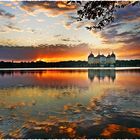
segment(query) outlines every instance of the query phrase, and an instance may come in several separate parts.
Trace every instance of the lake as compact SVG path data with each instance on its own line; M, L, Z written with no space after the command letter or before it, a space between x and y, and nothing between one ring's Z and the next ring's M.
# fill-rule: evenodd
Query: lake
M9 70L11 69L0 70L0 138L140 138L140 68L134 69L136 68L100 69L84 69L19 69Z

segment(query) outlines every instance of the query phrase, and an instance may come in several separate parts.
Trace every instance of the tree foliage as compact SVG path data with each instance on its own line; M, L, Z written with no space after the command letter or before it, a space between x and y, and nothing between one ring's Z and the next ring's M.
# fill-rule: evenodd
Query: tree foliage
M110 23L114 21L115 17L115 12L121 8L125 8L127 6L132 6L140 4L140 1L68 1L68 4L74 3L79 5L79 10L78 8L77 13L78 17L76 17L77 21L90 20L92 20L94 24L93 26L87 27L85 27L89 30L96 29L102 30L101 29Z

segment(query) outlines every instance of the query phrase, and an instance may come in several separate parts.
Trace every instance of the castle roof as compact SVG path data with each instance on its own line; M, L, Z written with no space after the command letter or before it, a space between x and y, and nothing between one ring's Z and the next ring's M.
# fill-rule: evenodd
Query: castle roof
M100 53L94 58L106 57L107 58L114 57L115 57L115 55L113 51L111 55L109 54L106 56L104 54L100 54ZM88 57L88 58L93 57L94 57L93 53L91 52Z

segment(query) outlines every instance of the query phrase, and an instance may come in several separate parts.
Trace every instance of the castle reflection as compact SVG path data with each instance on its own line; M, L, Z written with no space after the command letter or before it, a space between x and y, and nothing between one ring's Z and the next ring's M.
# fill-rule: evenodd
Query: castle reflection
M100 69L96 70L92 69L88 69L88 77L92 83L92 80L93 82L96 77L99 81L100 81L105 79L107 76L108 80L109 81L110 81L114 82L116 78L116 70L114 69L108 69L110 70L104 69L102 69L98 70Z

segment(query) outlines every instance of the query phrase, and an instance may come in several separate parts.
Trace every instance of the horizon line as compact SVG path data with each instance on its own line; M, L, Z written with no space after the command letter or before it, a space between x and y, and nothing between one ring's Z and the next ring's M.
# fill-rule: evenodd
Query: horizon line
M33 60L28 61L24 61L10 60L0 60L0 63L3 62L9 63L7 62L12 63L27 63L36 62L34 63L39 62L50 63L54 63L67 62L73 61L74 62L78 62L79 61L84 62L88 62L88 60L73 60L59 61L53 61L55 62L47 61L49 62L41 60L35 61L37 60L33 61ZM116 61L132 61L130 60L134 61L139 60L140 62L140 59L116 59Z

